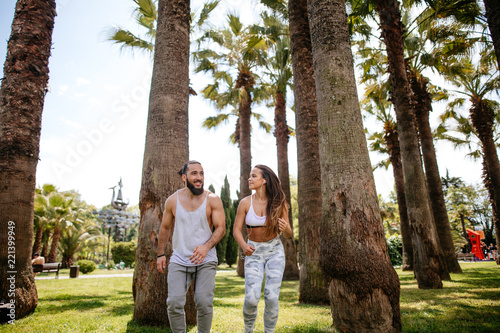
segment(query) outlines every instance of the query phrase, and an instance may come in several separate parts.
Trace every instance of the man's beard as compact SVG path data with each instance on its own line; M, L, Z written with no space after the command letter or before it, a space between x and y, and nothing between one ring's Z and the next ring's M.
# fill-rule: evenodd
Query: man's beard
M204 194L203 182L201 188L197 188L188 180L186 180L187 184L187 186L192 193L193 194L197 196L202 194L203 192Z

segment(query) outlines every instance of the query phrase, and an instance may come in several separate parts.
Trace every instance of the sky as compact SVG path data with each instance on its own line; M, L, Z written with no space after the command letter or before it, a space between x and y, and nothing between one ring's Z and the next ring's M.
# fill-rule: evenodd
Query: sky
M152 67L152 59L148 54L127 52L106 40L107 32L111 26L119 26L138 33L142 31L133 19L134 2L130 0L58 0L53 37L52 55L49 60L50 77L49 82L50 91L46 95L42 120L40 155L36 178L37 185L49 183L56 186L62 191L75 189L80 193L83 200L99 208L110 203L112 192L109 188L116 185L122 177L124 199L130 201L130 205L138 205L142 173L142 167ZM190 158L201 162L205 171L205 187L212 183L218 195L226 174L229 180L233 197L239 186L239 152L237 147L229 143L229 137L234 130L234 120L215 132L200 128L205 117L216 115L215 108L198 94L189 98L189 126ZM450 176L461 177L468 183L480 183L481 165L465 158L466 151L455 151L448 143L437 143L436 147L441 176L449 170ZM252 164L265 164L276 170L277 166L275 138L272 134L265 134L255 123L252 135ZM4 63L16 0L1 0L0 5L0 64ZM221 22L226 12L240 13L243 20L250 24L252 9L257 0L223 0L221 8L213 17L215 22ZM392 169L374 171L377 192L386 198L393 189ZM297 178L297 164L296 141L292 136L288 145L291 176ZM195 91L200 92L209 81L207 77L191 72L190 81ZM269 123L273 123L274 113L272 109L260 107L258 111L263 114ZM202 1L191 0L191 10L200 10ZM371 163L375 164L384 157L370 152ZM293 111L289 110L287 120L291 127L295 127Z

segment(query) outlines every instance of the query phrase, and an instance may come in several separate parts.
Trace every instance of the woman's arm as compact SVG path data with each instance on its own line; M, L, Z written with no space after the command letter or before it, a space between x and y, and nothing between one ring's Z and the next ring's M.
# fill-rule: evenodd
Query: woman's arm
M242 199L238 207L233 228L233 235L240 247L243 251L245 255L249 256L252 255L255 250L253 246L247 244L242 234L242 228L244 227L244 223L245 217L249 207L249 197L245 197L247 198Z
M286 204L285 209L283 209L283 217L278 220L279 224L279 229L287 239L292 237L292 230L289 222L288 213L288 204L287 206Z

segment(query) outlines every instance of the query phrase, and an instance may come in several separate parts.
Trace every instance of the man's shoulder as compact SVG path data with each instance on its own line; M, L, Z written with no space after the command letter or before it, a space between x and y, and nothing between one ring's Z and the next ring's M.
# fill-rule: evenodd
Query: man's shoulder
M207 194L209 203L212 205L215 204L222 204L222 202L219 196L218 197L215 193L211 193L213 192L207 190L208 193Z
M165 202L165 206L169 205L170 206L176 203L177 199L178 191L175 192L171 195L169 196Z

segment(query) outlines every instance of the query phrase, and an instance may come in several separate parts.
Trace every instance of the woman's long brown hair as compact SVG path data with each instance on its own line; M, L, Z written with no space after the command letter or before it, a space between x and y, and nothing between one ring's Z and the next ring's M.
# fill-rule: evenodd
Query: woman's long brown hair
M279 226L278 219L284 216L288 211L288 204L279 179L272 169L264 165L258 165L254 166L261 171L263 177L266 181L266 193L268 201L266 209L266 218L264 235L266 239L270 238L272 234L279 234Z

